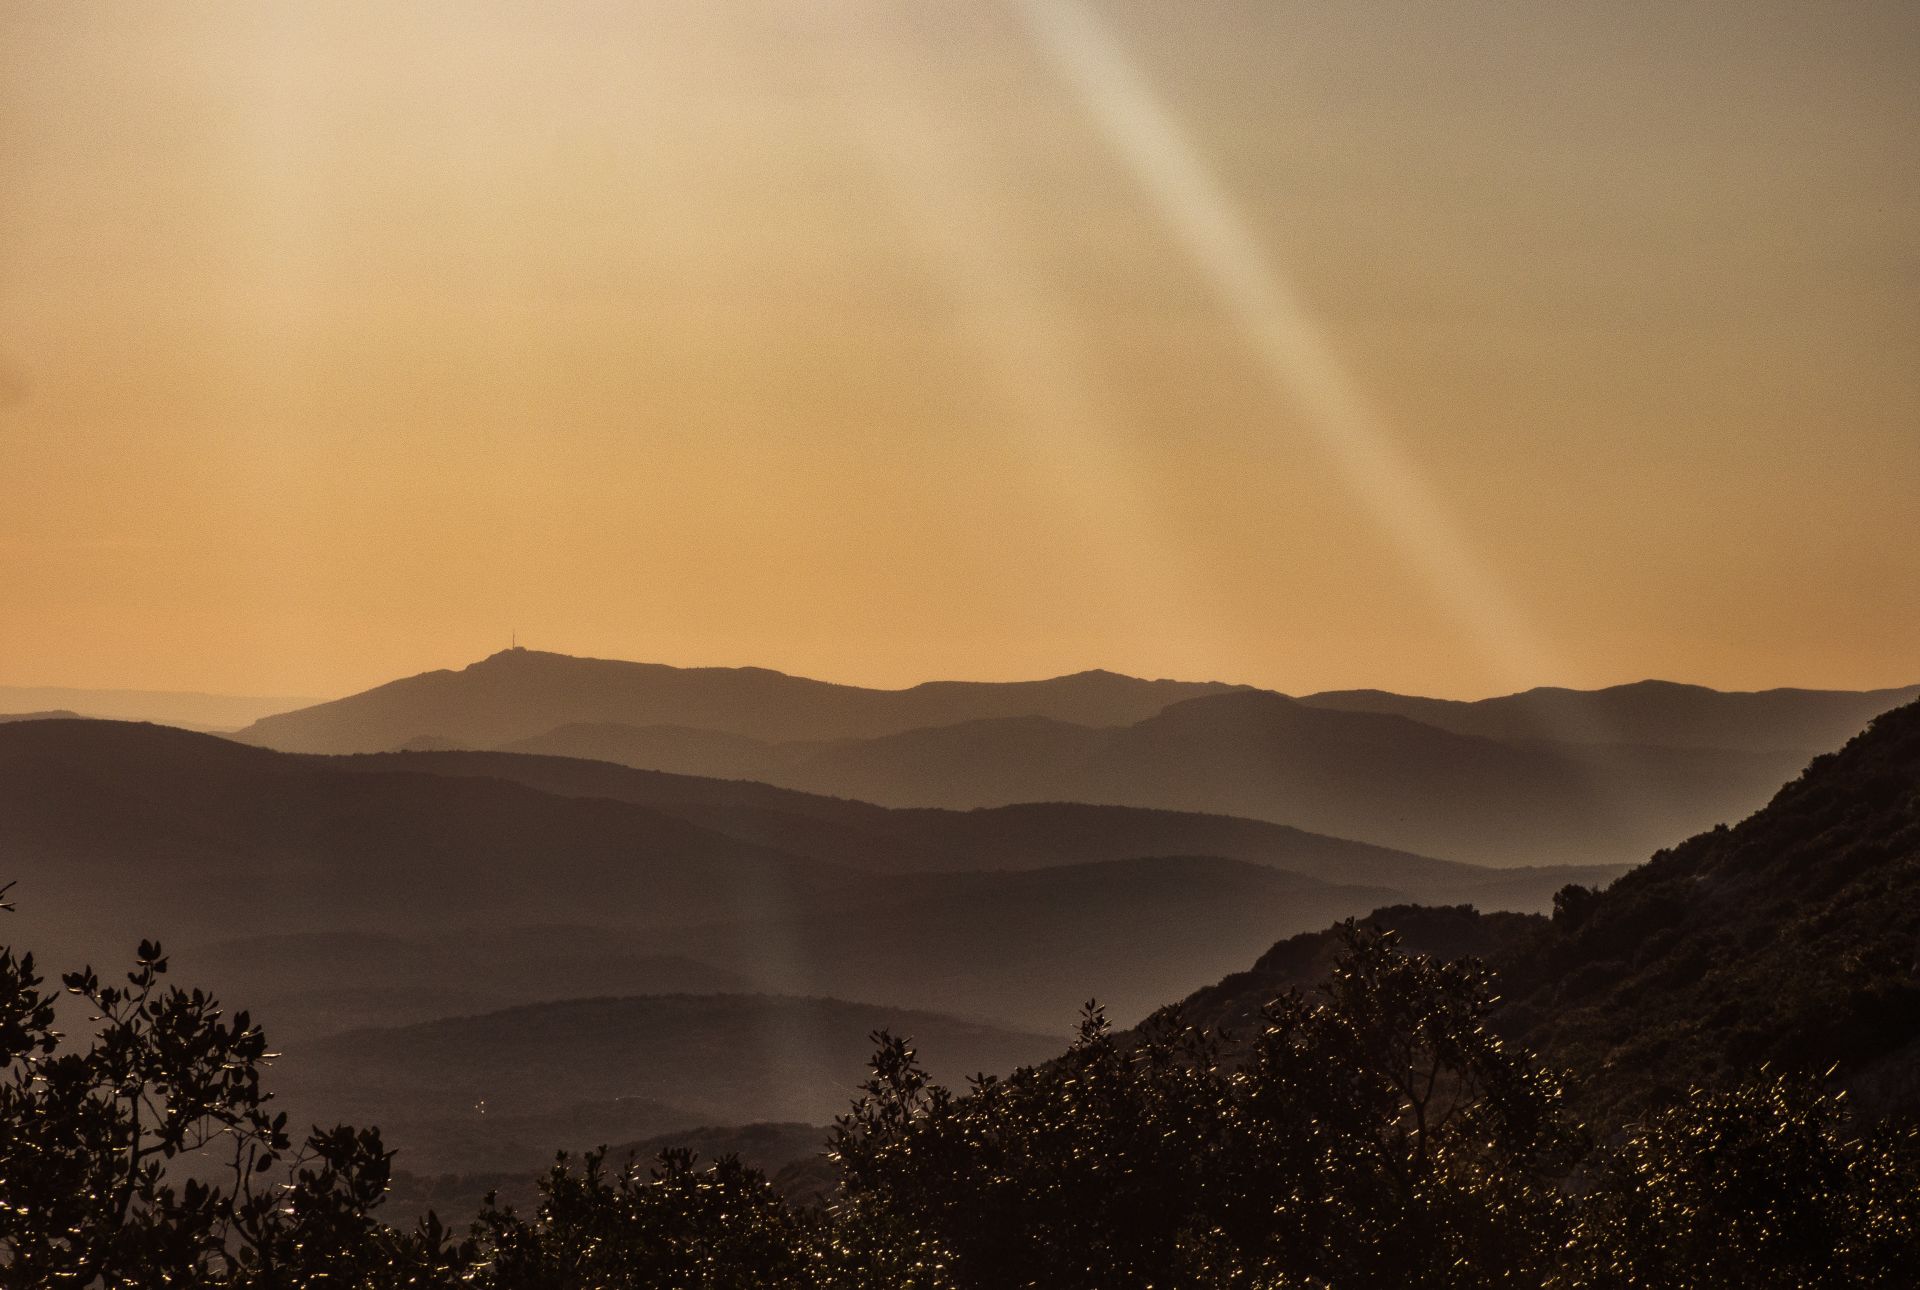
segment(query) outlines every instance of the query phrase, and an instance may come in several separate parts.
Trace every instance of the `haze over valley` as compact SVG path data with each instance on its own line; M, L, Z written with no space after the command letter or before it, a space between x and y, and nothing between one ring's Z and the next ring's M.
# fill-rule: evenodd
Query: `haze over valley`
M1097 996L1122 1025L1245 967L1277 940L1384 908L1463 906L1536 915L1567 885L1604 886L1660 841L1740 819L1855 728L1920 691L1726 693L1656 682L1595 692L1539 691L1469 704L1365 692L1290 697L1246 686L1137 679L1100 671L1029 683L933 683L895 692L837 686L755 669L682 669L521 650L265 717L226 736L149 724L32 713L0 726L0 833L36 943L62 959L106 961L130 941L163 930L176 967L272 1024L289 1105L383 1124L411 1173L526 1175L548 1148L730 1124L828 1121L859 1074L869 1031L910 1029L946 1078L1042 1059L1080 1003ZM535 1022L603 1033L607 1047L556 1049ZM696 1023L701 1052L661 1048L669 1028Z

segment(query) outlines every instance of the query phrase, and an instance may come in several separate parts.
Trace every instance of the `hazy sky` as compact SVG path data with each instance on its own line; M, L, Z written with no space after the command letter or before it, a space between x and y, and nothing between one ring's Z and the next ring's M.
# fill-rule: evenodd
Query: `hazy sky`
M495 3L8 4L0 7L0 682L328 694L474 658L506 644L687 664L758 664L853 682L1027 677L1095 667L1305 690L1360 685L1466 696L1544 682L1596 685L1656 675L1734 687L1912 683L1920 671L1920 4L1767 0L1590 4L959 0L948 3Z

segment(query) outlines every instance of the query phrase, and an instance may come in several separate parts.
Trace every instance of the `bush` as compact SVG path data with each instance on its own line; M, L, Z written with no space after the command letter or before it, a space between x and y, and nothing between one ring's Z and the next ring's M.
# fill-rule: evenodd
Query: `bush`
M164 988L161 947L142 944L125 986L103 986L90 969L63 978L95 1011L86 1045L64 1042L31 956L0 950L0 1276L10 1285L394 1286L803 1288L807 1290L997 1290L1001 1287L1482 1287L1816 1287L1920 1285L1920 1151L1911 1135L1858 1136L1841 1101L1804 1079L1772 1078L1688 1097L1596 1152L1566 1121L1560 1087L1525 1052L1504 1045L1484 1024L1495 997L1483 966L1401 953L1392 936L1346 925L1343 951L1321 998L1292 993L1266 1006L1262 1033L1230 1062L1215 1037L1162 1019L1123 1039L1089 1003L1074 1044L1059 1060L953 1093L930 1083L906 1040L879 1034L872 1076L830 1144L840 1183L827 1207L797 1206L733 1157L703 1168L684 1150L610 1172L603 1152L554 1164L530 1218L488 1202L465 1239L453 1240L433 1215L405 1234L377 1221L392 1158L374 1129L313 1130L298 1151L260 1086L267 1041L244 1013L229 1019L203 992ZM220 1183L176 1176L214 1151L226 1162Z

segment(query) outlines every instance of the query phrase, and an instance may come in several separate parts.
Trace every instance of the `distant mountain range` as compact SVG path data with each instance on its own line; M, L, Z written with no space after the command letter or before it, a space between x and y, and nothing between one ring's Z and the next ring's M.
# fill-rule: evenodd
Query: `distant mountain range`
M1719 749L1757 753L1803 753L1832 751L1865 727L1874 716L1920 698L1920 686L1855 692L1783 688L1757 692L1728 692L1661 681L1647 681L1589 692L1550 687L1471 702L1403 696L1375 690L1323 692L1300 700L1313 706L1402 716L1460 734L1514 742L1536 741Z
M1031 684L936 683L893 692L838 686L752 669L677 669L516 650L256 723L237 737L291 751L491 748L608 761L639 768L766 783L893 806L968 808L1040 801L1075 801L1251 817L1410 851L1500 865L1630 863L1675 837L1749 813L1801 765L1920 688L1859 693L1788 690L1741 695L1655 682L1589 692L1544 689L1469 704L1361 691L1292 698L1246 687L1139 680L1096 671Z
M1417 949L1486 955L1509 975L1501 1025L1573 1066L1629 1062L1598 1096L1622 1098L1751 1063L1833 1053L1865 1096L1919 1107L1919 873L1920 705L1901 709L1775 795L1810 759L1796 744L1828 739L1902 693L1729 695L1651 684L1597 692L1541 691L1468 705L1376 694L1310 696L1089 674L1049 682L866 691L753 672L687 672L519 652L256 724L242 742L158 726L54 716L0 722L0 881L19 879L12 925L51 963L116 963L140 936L166 940L180 976L258 1013L283 1050L288 1105L304 1114L384 1123L421 1174L523 1169L552 1148L768 1120L822 1123L850 1094L876 1017L924 1042L949 1080L1055 1052L1079 1002L1098 996L1123 1025L1173 997L1194 1019L1248 1027L1271 991L1323 977L1333 921L1378 909ZM1639 858L1666 840L1742 816L1772 797L1762 814L1703 834L1616 883L1622 863L1490 866L1438 858ZM357 755L293 753L248 744L356 739L373 731ZM1554 921L1538 916L1568 883L1607 890L1567 898ZM633 766L630 760L699 766L707 777ZM482 728L507 749L461 749Z
M190 692L44 687L0 686L0 721L12 716L78 715L99 718L159 722L193 729L233 731L268 715L307 707L317 701L309 697L271 697L225 695Z
M289 751L335 753L393 750L423 736L471 748L492 748L577 723L680 727L767 741L867 738L994 717L1038 715L1076 724L1119 725L1141 720L1175 701L1237 688L1215 683L1140 680L1098 670L1034 683L930 682L902 690L880 690L809 680L759 668L680 668L515 649L498 653L459 671L438 671L398 680L363 693L258 720L239 735L243 740Z
M1910 1118L1920 1111L1920 703L1881 716L1839 754L1821 757L1749 819L1693 837L1602 889L1568 892L1555 915L1483 912L1469 906L1395 905L1376 910L1368 920L1397 930L1406 949L1443 958L1479 957L1495 965L1506 997L1495 1018L1499 1027L1575 1076L1575 1106L1640 1109L1679 1097L1691 1086L1742 1080L1764 1067L1834 1075L1869 1114ZM1172 1006L1184 1021L1247 1038L1257 1031L1261 1005L1286 989L1316 990L1340 949L1336 932L1322 928L1280 940L1252 964ZM760 1130L765 1157L776 1160L806 1139L805 1130ZM665 794L672 777L639 775L632 783ZM769 808L782 791L749 784ZM708 1129L688 1140L727 1142ZM576 767L586 775L618 775L612 769ZM891 817L910 820L938 812L899 812ZM565 763L547 763L549 775L565 774Z

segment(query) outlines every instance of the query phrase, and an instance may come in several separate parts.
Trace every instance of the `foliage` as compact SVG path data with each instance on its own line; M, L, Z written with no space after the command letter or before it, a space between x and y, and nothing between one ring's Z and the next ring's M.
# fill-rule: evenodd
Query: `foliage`
M75 972L65 985L95 1013L84 1043L64 1039L30 955L0 954L0 1280L10 1285L394 1286L561 1290L577 1287L793 1287L808 1290L981 1290L1003 1287L1481 1287L1780 1287L1920 1284L1920 1147L1910 1135L1863 1135L1844 1102L1803 1078L1777 1076L1684 1097L1648 1120L1594 1140L1568 1123L1559 1083L1489 1028L1493 979L1480 963L1404 953L1392 935L1346 924L1342 952L1318 998L1290 992L1267 1006L1256 1036L1238 1045L1165 1015L1133 1035L1116 1035L1090 1003L1073 1046L1056 1061L954 1092L931 1084L907 1041L880 1033L871 1077L830 1143L841 1184L826 1207L796 1205L732 1156L703 1169L686 1149L610 1170L604 1151L555 1162L530 1216L488 1203L462 1240L431 1218L404 1234L377 1220L392 1158L375 1130L314 1130L298 1152L260 1085L267 1042L245 1013L229 1018L202 992L165 988L161 948L143 944L124 988Z
M840 1125L833 1148L845 1171L846 1205L878 1209L949 1248L957 1286L1058 1286L1336 1284L1343 1286L1484 1285L1543 1265L1556 1235L1552 1179L1570 1141L1555 1118L1556 1087L1523 1057L1508 1053L1482 1023L1492 998L1482 968L1399 955L1390 936L1347 926L1348 951L1322 1001L1291 995L1269 1006L1264 1033L1239 1070L1224 1067L1216 1038L1162 1022L1123 1046L1090 1004L1076 1044L1060 1061L1001 1080L983 1079L962 1099L928 1086L903 1044L883 1043L865 1099Z
M669 1149L648 1174L631 1164L610 1176L603 1152L589 1153L576 1172L563 1155L543 1182L541 1211L532 1221L489 1207L479 1222L492 1247L491 1280L521 1290L561 1290L576 1286L618 1287L699 1286L722 1290L752 1290L757 1286L801 1283L808 1275L813 1234L804 1217L788 1208L762 1175L729 1156L707 1171L695 1170L691 1151Z
M297 1153L286 1132L286 1116L270 1113L259 1077L269 1054L263 1033L243 1012L229 1019L206 993L161 986L168 963L159 945L143 942L124 985L103 985L91 968L63 976L64 987L93 1008L87 1045L66 1044L56 1027L56 995L44 989L32 956L0 948L0 1268L11 1285L148 1286L159 1284L301 1286L324 1270L327 1284L426 1284L451 1273L461 1259L434 1223L409 1236L395 1233L369 1216L386 1187L390 1157L375 1130L316 1130ZM221 1161L221 1181L206 1182L192 1167Z
M1580 1207L1560 1287L1683 1286L1707 1290L1920 1285L1920 1171L1915 1170L1917 1144L1912 1133L1855 1136L1840 1096L1824 1093L1804 1078L1777 1075L1717 1092L1702 1092L1633 1129L1592 1171L1592 1190Z

